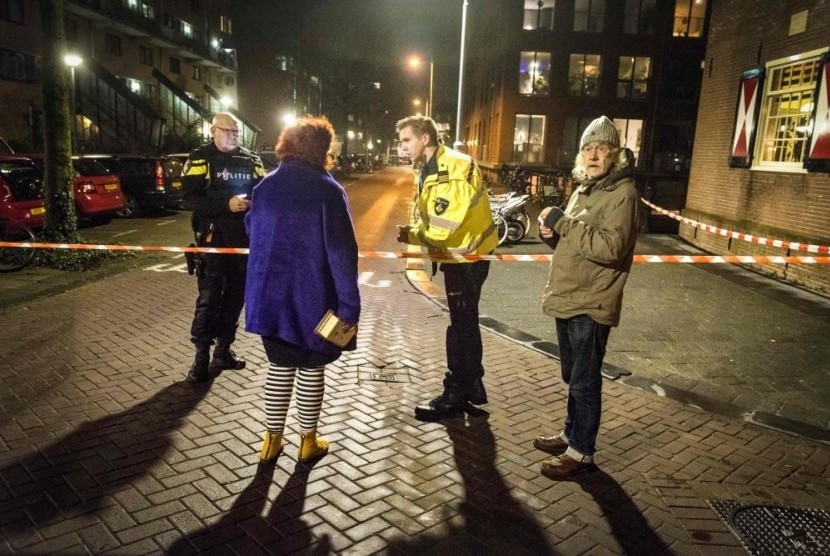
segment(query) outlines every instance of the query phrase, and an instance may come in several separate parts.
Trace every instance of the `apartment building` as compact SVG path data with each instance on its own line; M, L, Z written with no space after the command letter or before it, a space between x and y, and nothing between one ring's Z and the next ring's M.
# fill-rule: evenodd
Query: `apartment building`
M180 150L205 139L212 114L220 110L227 110L236 114L242 122L242 143L255 146L259 127L236 109L238 105L237 60L228 0L66 0L65 5L66 54L71 76L74 141L78 152L117 152L154 153ZM37 151L42 149L42 105L38 71L41 43L37 2L33 0L0 0L0 135L20 151Z
M710 233L684 223L680 229L681 236L713 253L740 255L826 255L830 239L830 95L830 4L816 0L793 0L786 2L759 2L751 0L718 0L713 6L700 101L685 216L710 225L751 235L751 240ZM830 293L830 266L807 264L754 265L756 269L825 293ZM759 238L819 246L806 251L787 244L759 243Z
M506 163L534 169L569 171L573 164L582 131L592 119L604 114L615 122L623 142L636 154L641 184L651 197L666 208L681 209L686 196L710 4L707 0L492 0L469 3L467 57L463 93L461 138L469 152L493 173ZM669 223L655 215L653 222Z

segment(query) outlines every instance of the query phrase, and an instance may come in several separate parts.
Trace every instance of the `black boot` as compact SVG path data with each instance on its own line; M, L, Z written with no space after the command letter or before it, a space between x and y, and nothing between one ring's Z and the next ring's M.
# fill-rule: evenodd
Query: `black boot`
M188 382L195 383L200 383L208 381L210 378L209 366L210 358L210 344L196 344L196 354L193 363L187 376Z
M464 396L453 390L445 390L443 394L425 404L418 405L415 409L415 418L424 421L436 421L448 417L456 416L464 411L465 403Z
M475 405L480 405L487 404L488 402L486 391L482 379L475 379L469 386L468 385L466 400Z
M217 372L224 370L240 370L244 368L246 364L245 360L236 356L236 355L230 348L231 344L220 340L217 343L213 355L213 359L210 364L210 371Z

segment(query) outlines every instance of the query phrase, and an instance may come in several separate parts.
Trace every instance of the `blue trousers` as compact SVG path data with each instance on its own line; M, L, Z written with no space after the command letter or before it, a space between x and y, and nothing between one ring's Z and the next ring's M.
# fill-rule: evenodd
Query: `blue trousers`
M600 424L602 379L601 370L611 327L607 325L599 324L587 315L581 315L568 319L556 319L556 328L560 351L562 379L568 386L568 399L564 433L571 447L583 455L592 456L595 451L595 443Z

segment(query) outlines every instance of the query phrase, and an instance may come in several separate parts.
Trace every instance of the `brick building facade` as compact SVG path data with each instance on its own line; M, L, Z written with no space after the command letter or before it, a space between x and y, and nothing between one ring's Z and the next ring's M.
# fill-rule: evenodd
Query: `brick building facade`
M827 78L828 66L825 62L830 45L830 2L823 0L794 0L787 2L759 2L752 0L721 0L713 2L686 206L683 215L708 224L765 237L827 246L830 242L830 158L820 144L829 141L826 87L819 93L820 77ZM680 236L712 253L746 255L810 255L803 251L774 248L713 234L685 224L680 227ZM822 293L830 293L830 265L759 265L757 269Z

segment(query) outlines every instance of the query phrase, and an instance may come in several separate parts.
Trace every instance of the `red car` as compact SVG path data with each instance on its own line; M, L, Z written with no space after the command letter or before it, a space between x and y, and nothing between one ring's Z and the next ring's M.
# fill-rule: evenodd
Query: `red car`
M13 155L0 155L0 220L9 220L21 223L32 229L39 229L44 225L45 211L43 203L43 179L42 172L31 159Z
M73 160L74 178L74 200L79 219L110 221L124 207L125 199L120 183L120 178L95 160L75 156ZM43 164L43 155L25 155L31 158L42 168Z

